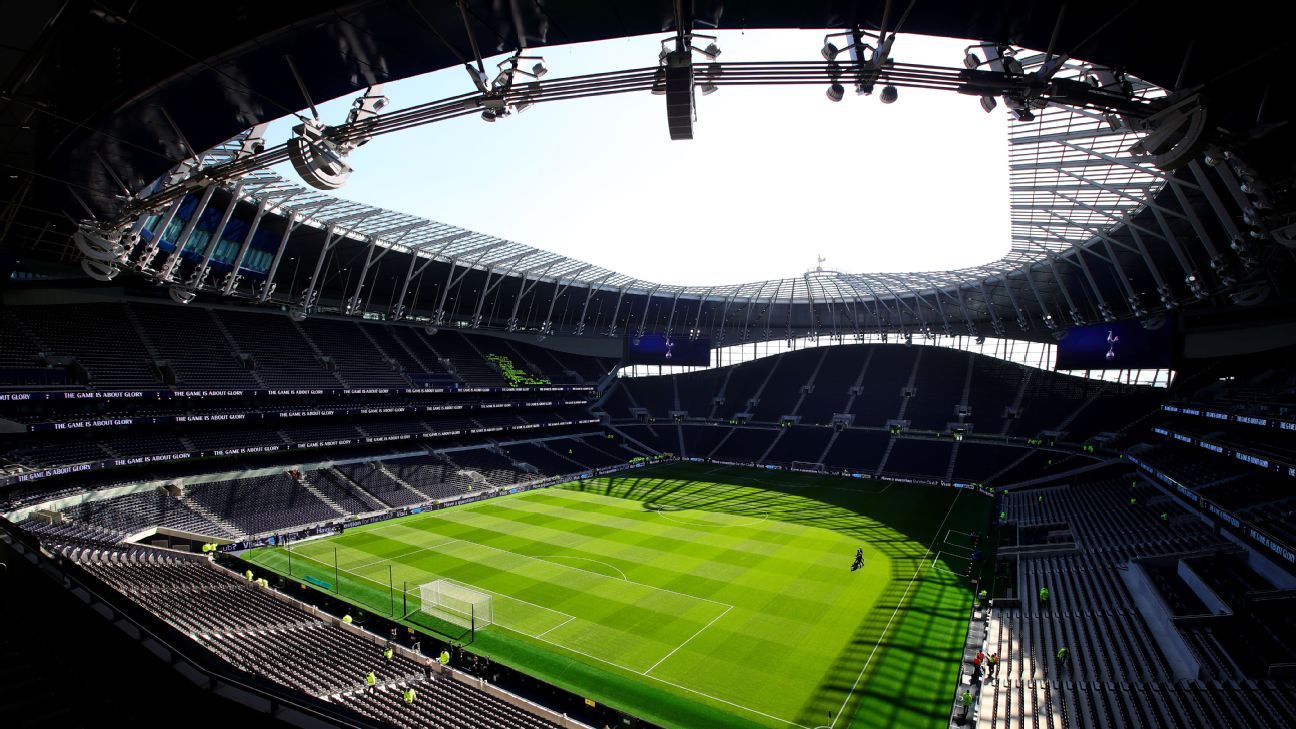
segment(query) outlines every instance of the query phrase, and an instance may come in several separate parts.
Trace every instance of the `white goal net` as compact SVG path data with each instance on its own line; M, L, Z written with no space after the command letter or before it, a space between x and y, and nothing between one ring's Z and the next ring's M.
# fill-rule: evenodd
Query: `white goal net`
M822 462L796 461L792 461L792 467L794 470L805 471L822 472L826 469Z
M419 585L420 611L463 627L478 628L494 623L493 599L491 594L451 580L441 579Z

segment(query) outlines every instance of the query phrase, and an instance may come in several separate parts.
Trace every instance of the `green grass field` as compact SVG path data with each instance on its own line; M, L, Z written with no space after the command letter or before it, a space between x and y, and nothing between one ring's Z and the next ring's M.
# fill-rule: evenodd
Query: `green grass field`
M982 495L951 489L693 463L664 464L378 523L293 547L291 575L332 585L341 597L379 615L417 607L418 583L450 579L493 595L494 625L477 631L470 649L583 695L668 727L940 727L947 721L973 591L967 579L955 574L967 567L968 533L985 525L991 503ZM280 574L289 573L289 554L268 547L248 554L246 558ZM464 630L417 612L405 622L460 640ZM857 547L864 548L865 568L849 571Z

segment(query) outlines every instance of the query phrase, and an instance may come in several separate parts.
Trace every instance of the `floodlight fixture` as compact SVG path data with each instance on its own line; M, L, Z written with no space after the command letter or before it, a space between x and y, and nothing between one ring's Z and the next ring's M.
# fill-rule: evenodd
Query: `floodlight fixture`
M532 55L525 55L523 50L502 61L497 64L498 72L492 84L493 88L497 90L507 91L513 84L517 76L522 76L536 81L549 72L542 56ZM522 61L534 61L535 63L528 68L523 66Z
M834 83L826 90L826 95L828 99L834 102L840 102L844 97L844 87L839 83Z
M844 50L852 50L851 64L854 68L856 95L872 95L883 68L894 63L889 57L890 51L896 37L895 33L869 33L854 27L854 29L825 36L821 54L830 64L829 72L833 83L827 93L829 100L840 101L841 97L836 90L841 73L836 62L837 56ZM893 103L898 97L898 91L893 85L887 85L883 90L881 101L888 104ZM847 38L850 44L840 49L832 39L839 37Z
M715 61L722 51L718 45L718 40L715 36L686 32L679 35L674 35L661 40L661 49L659 53L659 64L665 65L670 53L683 50L696 51L709 61ZM699 47L694 44L695 39L705 39L710 41L706 47Z
M666 95L666 77L664 68L659 68L654 74L653 84L651 88L651 93L654 95Z
M375 84L354 101L346 122L340 129L346 130L345 136L339 134L339 128L329 127L318 119L304 119L303 123L293 128L293 137L287 142L287 151L294 168L306 184L321 190L332 190L343 187L353 170L344 160L349 154L369 141L379 112L389 104L388 99L382 93L383 84Z

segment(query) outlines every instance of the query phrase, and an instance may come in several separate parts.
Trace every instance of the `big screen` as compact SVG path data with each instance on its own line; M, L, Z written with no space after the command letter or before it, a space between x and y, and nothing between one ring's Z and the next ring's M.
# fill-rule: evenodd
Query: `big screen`
M669 337L659 334L628 335L625 340L623 360L625 364L647 364L697 366L709 366L711 349L709 338L689 339L685 337Z
M1067 334L1058 344L1056 368L1061 370L1108 369L1158 369L1172 367L1175 333L1174 320L1167 318L1159 328L1150 330L1137 321L1126 321L1070 328Z

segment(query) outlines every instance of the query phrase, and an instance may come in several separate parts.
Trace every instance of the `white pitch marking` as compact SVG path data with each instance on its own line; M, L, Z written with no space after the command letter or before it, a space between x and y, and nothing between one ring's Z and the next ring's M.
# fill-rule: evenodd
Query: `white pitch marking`
M458 540L452 539L449 541L434 545L420 548L388 558L378 560L349 568L351 570L361 570L374 565L395 560L425 551L436 549L440 547L446 546Z
M535 555L534 559L543 559L545 562L553 559L571 559L578 560L600 564L618 572L622 580L629 581L624 572L615 566L603 561L583 557L564 555Z
M960 490L952 501L942 522L937 530L937 534L927 548L899 601L860 672L828 729L834 729L849 701L857 689L860 682L884 638L888 635L891 625L899 611L904 605L904 601L921 571L922 567L926 562L926 557L935 545L936 540L939 536L939 529L943 528L962 490Z
M645 676L698 635L712 625L731 610L733 606L730 606L697 631L682 642L668 653L656 663L645 671L643 673Z
M513 555L562 567L594 575L608 579L615 579L604 574L581 568L563 564L504 549L481 543L463 539L456 539L458 541ZM706 598L690 595L673 590L626 579L629 584L634 584L654 590L665 592L700 601L707 602L725 607L733 607L728 604Z
M556 629L565 625L575 619L575 616L571 616L566 620L532 637L538 638Z
M550 640L546 638L539 638L502 626L496 626L525 636L534 638L542 642L547 643L563 650L571 652L614 667L681 690L714 701L769 719L800 729L811 729L810 727L779 717L721 698L696 690L686 686L652 676L645 673L584 652Z

